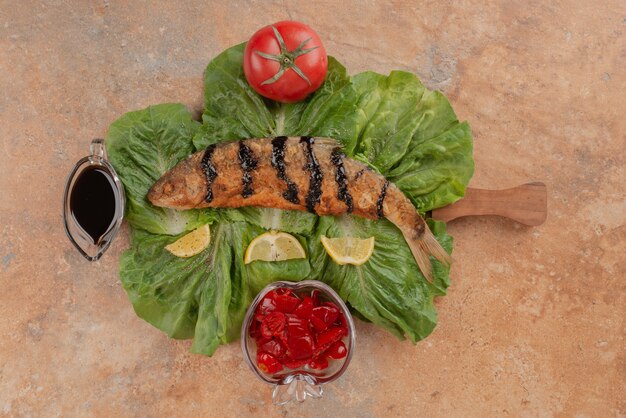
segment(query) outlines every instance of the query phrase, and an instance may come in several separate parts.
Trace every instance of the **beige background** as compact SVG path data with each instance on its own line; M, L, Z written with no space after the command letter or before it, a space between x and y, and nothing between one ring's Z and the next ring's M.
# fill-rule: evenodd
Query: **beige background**
M626 4L622 1L462 1L325 2L172 2L167 6L138 1L70 1L19 2L0 1L0 416L243 416L259 414L293 416L626 416L625 316L626 236L625 164ZM272 407L269 387L255 379L244 363L237 343L219 349L213 358L188 354L189 342L173 341L135 316L117 277L119 253L127 246L126 230L100 262L89 264L69 245L61 226L61 197L65 177L75 161L86 154L90 138L105 135L110 122L125 112L161 102L182 102L199 112L202 105L202 71L209 60L225 48L245 40L259 27L288 17L310 23L322 37L329 53L339 58L352 73L369 69L386 72L397 68L416 72L429 87L445 91L461 119L469 121L474 131L476 168L474 187L504 188L537 179L549 184L549 218L541 228L527 228L499 218L462 219L448 226L455 239L455 263L449 296L437 301L441 324L428 339L414 346L370 325L358 322L358 349L348 373L327 387L324 399L281 408Z

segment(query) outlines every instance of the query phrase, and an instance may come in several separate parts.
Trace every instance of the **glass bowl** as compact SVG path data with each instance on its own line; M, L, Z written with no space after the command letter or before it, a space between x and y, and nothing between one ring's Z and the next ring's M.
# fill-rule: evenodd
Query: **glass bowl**
M241 330L241 344L244 360L258 378L274 386L272 397L273 403L277 405L282 405L294 400L301 402L308 397L317 398L321 397L323 392L321 385L328 383L340 377L347 369L354 351L355 341L354 321L346 305L336 292L327 285L319 281L311 280L306 280L299 282L292 282L280 281L269 284L260 292L252 302L246 313ZM286 368L275 374L269 374L262 371L258 366L256 360L257 349L255 340L250 335L250 330L253 323L257 306L269 292L281 288L289 289L298 296L310 295L313 290L318 290L322 302L327 301L335 304L344 316L347 324L348 334L342 339L347 349L347 354L343 359L329 360L329 366L323 370L311 369L306 365L293 369Z

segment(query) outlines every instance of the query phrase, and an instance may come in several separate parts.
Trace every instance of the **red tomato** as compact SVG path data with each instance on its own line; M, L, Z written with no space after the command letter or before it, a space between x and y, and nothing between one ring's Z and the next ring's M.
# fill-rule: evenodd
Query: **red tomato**
M246 78L253 89L263 96L281 102L288 103L300 101L319 88L325 79L328 65L326 52L318 35L308 26L302 23L293 21L282 21L259 29L249 40L245 49L243 64L244 71Z

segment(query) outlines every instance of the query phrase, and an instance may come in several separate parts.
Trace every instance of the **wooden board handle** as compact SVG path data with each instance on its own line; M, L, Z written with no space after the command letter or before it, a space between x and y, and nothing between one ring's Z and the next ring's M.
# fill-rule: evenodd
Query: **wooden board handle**
M492 190L467 188L465 197L451 205L441 208L432 211L432 218L436 220L447 221L466 216L487 215L496 215L509 218L525 225L534 226L541 225L547 218L547 189L545 184L540 182L534 182L504 190Z

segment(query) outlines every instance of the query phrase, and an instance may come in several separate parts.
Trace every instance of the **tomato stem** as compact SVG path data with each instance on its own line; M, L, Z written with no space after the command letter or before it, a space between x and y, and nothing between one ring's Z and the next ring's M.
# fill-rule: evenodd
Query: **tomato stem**
M272 28L280 47L280 54L270 54L257 50L253 51L258 55L266 59L278 62L280 63L280 68L276 74L270 78L262 82L261 85L271 84L280 79L287 69L291 69L310 85L311 83L307 76L304 73L295 63L296 58L311 52L320 46L316 46L311 48L304 48L305 46L312 38L310 37L300 43L300 45L292 51L288 50L283 38L276 28L272 24Z

